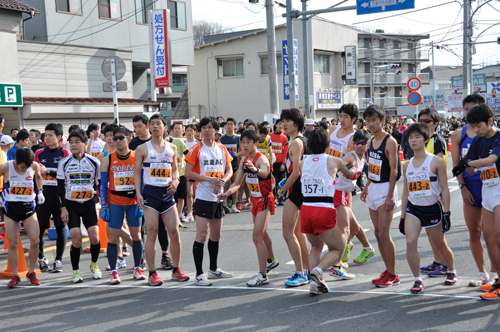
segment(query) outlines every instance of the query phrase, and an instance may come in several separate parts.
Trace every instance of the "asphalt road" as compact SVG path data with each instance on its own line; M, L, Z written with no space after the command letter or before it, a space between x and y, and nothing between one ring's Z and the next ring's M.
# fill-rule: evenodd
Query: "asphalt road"
M275 331L318 328L325 330L354 329L361 331L440 331L444 329L453 331L500 330L499 302L479 301L479 290L468 286L469 280L477 277L477 270L469 249L468 232L463 219L461 196L456 181L450 178L452 205L452 227L445 237L455 255L456 268L459 280L456 286L444 286L444 278L424 278L425 294L411 295L409 291L414 281L406 261L404 236L397 229L399 218L398 209L395 214L392 231L397 251L397 269L401 279L401 285L383 289L375 287L370 281L385 269L381 257L378 253L364 265L360 266L351 262L363 248L355 238L349 271L356 274L355 280L344 281L325 276L330 288L330 293L317 296L309 295L309 287L285 288L284 283L294 270L286 244L281 234L282 207L278 207L269 227L276 257L281 265L269 274L271 284L262 287L248 288L245 283L256 275L258 268L256 253L252 240L252 222L250 211L246 210L239 214L225 216L219 256L219 266L224 270L234 272L235 278L216 280L211 287L198 287L191 281L181 283L170 280L171 272L162 270L158 273L165 283L160 287L149 287L146 281L133 281L132 276L133 257L127 257L128 267L118 271L123 283L114 286L110 285L108 275L104 269L108 264L105 254L100 255L99 265L103 271L103 280L92 280L89 272L90 254L82 254L81 268L84 280L82 284L72 284L68 249L63 260L64 272L59 274L45 273L39 276L42 286L32 287L25 278L17 289L6 289L7 280L0 280L0 331L61 331L78 329L83 331L134 330L168 330L181 331L216 330ZM192 255L192 245L195 235L195 223L188 223L181 233L183 247L181 269L194 279L195 271ZM372 244L378 251L366 204L362 203L358 195L353 197L353 209ZM419 243L422 265L430 263L433 259L426 235L422 233ZM0 266L5 267L6 253L0 252ZM46 253L51 263L55 255L53 249ZM206 249L204 267L208 270L208 253ZM46 247L55 246L55 241L46 241ZM398 183L399 197L402 191L402 179ZM158 250L157 261L159 265L160 254Z

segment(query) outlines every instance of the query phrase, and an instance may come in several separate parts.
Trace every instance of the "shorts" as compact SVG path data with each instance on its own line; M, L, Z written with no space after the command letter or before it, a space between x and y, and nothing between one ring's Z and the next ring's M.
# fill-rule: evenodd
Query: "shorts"
M149 185L145 185L142 195L144 199L144 206L154 210L160 214L162 214L166 212L175 206L174 194L168 194L167 191L169 187L157 187Z
M57 228L64 228L65 224L61 218L61 212L60 201L58 196L57 191L53 191L45 190L45 203L37 206L36 212L40 228L46 229L50 228L50 222L51 216L53 216L54 222L54 226Z
M264 211L269 208L271 215L275 215L275 202L274 195L270 192L267 196L263 197L251 197L252 209L251 211L253 216L257 216L258 213Z
M390 182L385 182L383 183L371 183L368 191L367 202L370 209L377 211L381 206L385 204L385 202L389 188ZM397 185L395 185L393 196L393 200L395 203L395 209L398 205L398 196Z
M428 206L423 206L413 205L409 200L406 211L407 214L411 215L419 220L421 224L422 228L428 228L433 227L440 224L442 221L443 216L443 212L442 207L439 201L432 205Z
M468 190L469 190L472 195L474 200L474 204L472 206L480 208L482 207L482 182L480 179L476 180L472 180L469 178L464 178L464 181Z
M494 212L495 207L499 205L500 205L500 194L499 196L500 185L496 185L492 186L488 186L490 187L482 186L482 204L483 208L491 212Z
M336 190L333 198L334 200L334 206L336 207L340 205L344 205L344 206L348 207L349 203L349 193L338 190Z
M275 179L278 184L284 177L284 175L285 171L280 171L281 165L282 167L282 162L277 162L273 164L273 172L272 172Z
M94 226L98 226L98 221L94 199L91 199L87 201L82 203L68 200L66 206L69 216L68 227L71 231L72 228L80 228L80 217L86 229Z
M295 182L292 186L288 191L288 195L287 195L286 199L291 201L295 206L300 209L302 205L303 201L303 196L301 190L301 185L300 178L295 181Z
M222 202L217 203L217 202L206 201L198 199L196 199L194 203L194 208L196 216L207 219L211 220L212 219L222 219L225 215L224 208L223 210Z
M135 217L136 208L137 210L137 205L121 205L109 204L109 228L116 229L121 229L123 225L124 214L126 215L127 223L129 227L140 227L142 222L142 218Z
M3 214L7 217L11 219L16 222L20 222L25 220L31 217L35 212L35 206L36 206L34 201L28 202L11 202L5 201L2 210Z
M313 234L317 235L322 232L332 229L336 226L336 209L328 207L322 207L307 205L302 205L301 212L301 232L305 234Z
M185 176L181 176L180 179L180 181L175 194L175 198L178 199L182 199L186 200L187 198L187 179Z

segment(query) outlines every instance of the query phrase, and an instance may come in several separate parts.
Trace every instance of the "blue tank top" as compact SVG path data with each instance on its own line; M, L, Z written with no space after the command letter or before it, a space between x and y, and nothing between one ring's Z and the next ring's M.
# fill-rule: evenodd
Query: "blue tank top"
M473 140L473 138L470 138L467 134L467 125L465 125L462 129L461 136L461 140L459 141L463 141L462 145L460 147L460 159L465 158ZM464 179L472 181L481 181L480 175L479 171L472 175L467 172L462 172Z

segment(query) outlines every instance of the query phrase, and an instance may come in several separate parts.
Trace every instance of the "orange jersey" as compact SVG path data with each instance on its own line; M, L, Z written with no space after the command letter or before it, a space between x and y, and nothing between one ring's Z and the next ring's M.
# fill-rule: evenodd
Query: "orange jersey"
M109 181L109 193L108 198L109 204L120 205L124 206L137 204L136 193L134 183L135 159L135 151L131 151L127 158L123 159L123 157L119 156L114 152L109 155L109 166L108 171Z

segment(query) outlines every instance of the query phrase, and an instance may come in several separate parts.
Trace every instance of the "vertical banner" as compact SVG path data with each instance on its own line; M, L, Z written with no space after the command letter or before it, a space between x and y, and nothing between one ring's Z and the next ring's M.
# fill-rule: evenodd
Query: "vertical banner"
M289 70L290 66L289 61L287 45L287 40L282 40L283 75L284 100L289 100ZM295 99L299 101L299 89L298 56L298 42L294 38L294 46L293 63L294 67L295 87Z
M346 85L357 85L357 61L356 46L345 46L345 67Z
M151 28L153 48L152 49L153 54L152 59L153 59L154 77L155 87L167 87L171 86L171 72L170 49L168 27L167 21L169 21L169 15L166 9L161 9L157 10L152 10L152 23Z

